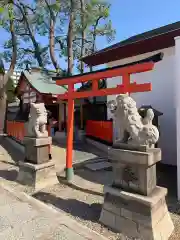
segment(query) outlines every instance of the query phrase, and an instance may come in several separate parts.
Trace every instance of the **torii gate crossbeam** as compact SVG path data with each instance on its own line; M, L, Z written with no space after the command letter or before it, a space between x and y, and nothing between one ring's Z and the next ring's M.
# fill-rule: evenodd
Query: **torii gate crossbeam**
M96 96L100 96L115 95L123 93L133 93L151 91L152 87L151 83L136 84L136 82L130 83L130 75L132 74L144 72L152 70L154 66L154 62L148 62L146 63L142 63L124 67L120 66L115 67L84 74L67 77L63 78L55 77L52 79L56 80L56 85L68 85L68 91L64 94L59 95L57 99L64 100L68 100L68 108L67 131L67 139L66 162L66 178L68 181L72 180L73 176L72 156L73 156L73 141L74 109L74 99L86 98ZM122 77L122 84L118 85L114 88L98 89L98 80L103 79L117 77ZM78 83L88 82L86 81L92 81L92 89L88 91L78 92L74 90L74 85Z

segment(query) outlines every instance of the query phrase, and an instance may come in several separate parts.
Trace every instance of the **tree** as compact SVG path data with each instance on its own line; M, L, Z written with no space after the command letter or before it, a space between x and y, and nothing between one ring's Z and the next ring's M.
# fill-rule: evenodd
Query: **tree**
M18 1L13 2L13 6L14 30L17 37L17 67L24 67L28 64L32 64L33 63L43 68L50 63L49 56L47 52L48 48L48 45L41 46L43 45L37 40L37 15L36 13L37 9L37 5L34 0L32 5L24 3L24 1L16 0ZM11 39L6 41L4 45L4 51L2 55L6 62L11 62ZM2 22L2 27L9 33L9 28L5 17Z
M84 0L80 0L81 8L80 15L81 13L81 53L80 55L81 57L84 56L85 45L86 31L87 26L86 17L86 7L85 2ZM80 61L80 72L83 73L84 73L84 65L83 61Z
M76 20L76 35L74 45L74 54L78 60L78 64L77 67L82 74L85 70L84 64L81 60L83 56L91 54L97 50L96 45L97 39L99 38L106 37L108 43L112 41L114 39L115 35L115 31L112 26L112 24L109 18L109 14L111 5L106 1L93 0L87 1L83 0L83 1L80 0L81 4L81 8L80 15L81 13L81 18L76 18L80 21L78 23ZM103 79L99 81L99 87L103 87L106 86L106 81L107 80ZM85 89L88 86L90 89L92 85L91 81L87 83L82 83L82 85ZM93 69L91 65L90 67L90 71L94 70ZM96 101L96 97L94 97L94 102Z
M68 27L67 42L68 61L68 71L67 69L68 75L72 75L73 67L74 63L73 65L73 46L74 30L73 32L74 28L75 16L75 11L74 0L70 0L70 10L69 23Z
M14 29L14 25L13 10L13 5L11 4L8 9L9 25L9 29L11 36L12 50L12 54L10 66L6 74L3 66L2 67L2 73L0 79L0 133L2 134L4 131L4 127L6 111L7 97L6 90L7 84L9 79L13 73L15 67L17 56L17 41ZM3 64L2 62L2 66Z
M83 64L81 60L83 56L91 54L96 51L96 45L97 39L105 36L109 44L114 38L115 36L115 30L113 29L111 21L109 19L109 13L111 5L110 5L108 1L96 0L91 0L87 1L83 0L80 0L81 4L80 18L76 18L76 34L74 44L74 51L78 60L79 64L78 63L78 68L81 73L83 73L85 69ZM92 67L90 67L91 72L92 71Z
M14 93L15 89L15 87L13 79L10 77L6 85L6 91L7 99L7 103L11 103L15 101L16 98Z
M65 58L67 61L67 70L70 75L73 73L73 67L78 60L77 67L82 74L85 70L84 63L80 59L85 55L90 54L96 50L96 42L97 38L102 37L107 37L108 41L113 39L115 32L109 19L109 13L110 5L108 1L96 0L65 0L59 3L57 2L50 5L48 0L44 0L40 2L43 4L38 12L36 20L38 24L38 33L42 36L48 36L49 40L49 53L52 63L58 73L59 71L59 63L57 58Z
M49 52L52 63L58 74L61 70L56 57L55 52L55 30L57 18L61 8L60 9L60 4L57 2L53 4L50 4L48 0L43 0L38 6L37 16L38 24L37 28L38 32L41 36L46 36L48 33L49 41ZM43 6L43 10L42 8Z
M14 31L17 38L16 44L17 52L17 67L21 67L29 63L35 62L39 66L43 68L50 64L53 65L57 73L61 71L59 63L59 59L63 58L67 60L67 70L69 74L73 74L73 68L78 61L77 66L82 74L85 70L85 66L81 59L84 56L96 51L96 42L99 37L106 37L108 41L113 39L115 32L109 19L109 13L110 5L108 1L98 0L65 0L60 2L58 1L50 4L50 0L33 0L31 4L27 3L28 1L17 0L12 2L13 6ZM4 43L4 48L3 57L7 62L11 62L11 51L12 47L11 34L10 39ZM2 21L2 27L10 33L9 26L6 21ZM39 37L43 37L43 41L41 41Z

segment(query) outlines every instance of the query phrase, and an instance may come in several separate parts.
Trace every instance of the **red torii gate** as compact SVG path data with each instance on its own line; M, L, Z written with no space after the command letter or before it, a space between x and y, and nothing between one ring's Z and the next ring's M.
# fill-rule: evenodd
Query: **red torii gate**
M114 95L122 93L131 93L151 91L152 87L151 83L137 84L136 82L130 83L130 75L132 74L144 72L152 70L154 66L154 62L147 62L145 63L137 64L129 66L124 67L120 66L109 68L80 75L76 75L68 77L63 78L55 77L52 79L56 80L56 85L68 85L68 91L64 94L59 95L57 99L64 100L68 100L68 108L67 131L67 139L66 162L66 178L68 181L72 180L73 176L72 158L73 154L73 140L74 106L74 99L86 98L95 96L99 96ZM114 88L98 89L98 82L100 79L116 77L117 76L122 76L122 84L118 85ZM92 90L82 92L78 92L74 90L74 84L86 82L88 81L92 81Z

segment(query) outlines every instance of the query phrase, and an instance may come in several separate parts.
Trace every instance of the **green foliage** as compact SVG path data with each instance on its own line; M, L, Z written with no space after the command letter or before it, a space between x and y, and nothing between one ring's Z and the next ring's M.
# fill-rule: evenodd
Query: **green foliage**
M57 1L41 0L42 1L36 0L30 1L16 0L12 8L12 4L7 4L7 1L0 1L0 16L1 25L9 34L9 38L4 43L4 51L0 54L6 62L11 62L12 52L12 42L9 27L9 20L13 18L14 24L14 29L17 39L17 62L16 67L25 67L27 63L37 65L44 67L52 63L49 54L49 43L50 17L55 21L55 30L54 34L55 40L55 55L59 63L59 59L67 60L68 56L67 40L69 17L72 10L70 7L70 0ZM115 39L115 31L113 28L110 18L110 1L96 0L84 0L85 4L85 11L82 12L80 0L74 0L75 4L75 19L73 29L73 53L74 63L77 63L77 68L80 69L80 60L82 56L82 49L83 47L83 55L88 55L97 50L96 47L97 38L106 38L108 43ZM82 46L82 32L85 33L84 45ZM82 22L82 15L84 18L84 22Z
M89 0L86 5L85 12L83 12L85 21L84 20L84 25L82 25L81 20L81 18L77 18L76 21L77 21L76 26L76 39L78 39L74 41L74 51L75 57L78 61L77 67L80 71L80 60L83 56L92 54L92 53L96 51L96 43L97 39L102 38L106 38L107 42L110 43L115 37L115 31L113 28L112 23L110 19L110 9L111 5L110 5L109 1L94 0ZM81 43L81 39L82 31L84 31L86 36L85 40L84 49L84 53L82 57L81 55L81 47L82 47Z
M0 0L0 25L2 25L4 21L11 20L14 18L14 14L13 7L12 3L11 3L8 1L4 0Z
M7 99L8 103L10 103L14 102L16 97L15 96L14 92L15 88L14 83L12 78L9 78L8 83L7 81L6 89Z

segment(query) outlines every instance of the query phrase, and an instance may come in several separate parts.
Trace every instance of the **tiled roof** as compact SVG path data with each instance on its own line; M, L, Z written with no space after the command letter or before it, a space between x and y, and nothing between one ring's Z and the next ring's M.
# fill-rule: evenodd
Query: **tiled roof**
M150 38L167 33L175 30L180 29L180 21L160 27L143 33L136 35L133 36L117 43L101 50L96 52L93 54L92 55L100 54L100 53L111 50L116 48L125 46L136 42L145 40L149 38Z
M119 42L106 48L100 50L90 55L83 57L82 60L83 61L88 64L91 65L97 65L92 63L95 61L101 64L105 63L104 57L105 58L107 58L107 54L111 54L112 52L113 56L115 52L119 51L119 54L126 46L126 49L134 44L140 44L138 45L141 49L141 47L140 43L146 40L151 40L161 36L167 35L172 33L173 40L176 35L176 33L174 37L173 33L177 32L177 34L179 34L178 32L180 29L180 21L173 23L154 29L137 35L136 35ZM101 56L102 60L103 59L102 61L99 60ZM147 47L148 49L148 45L147 43ZM137 45L136 48L138 48ZM106 57L105 55L106 53ZM97 59L98 56L98 60Z
M39 92L41 93L48 94L55 94L53 95L61 94L65 93L67 91L66 88L67 87L61 86L56 85L56 82L52 80L52 74L50 74L47 72L40 71L38 72L30 72L26 70L22 72L26 78L32 86L34 88Z

